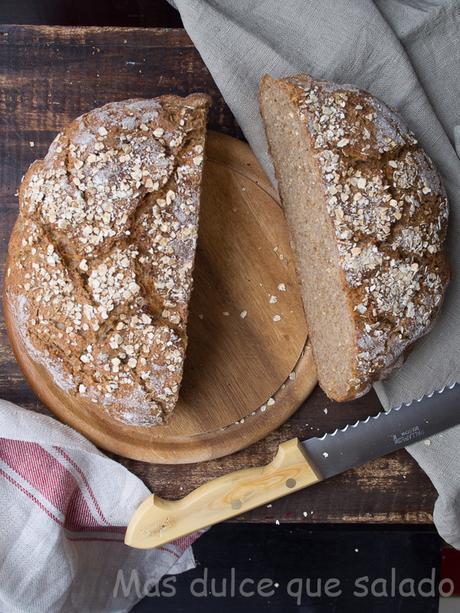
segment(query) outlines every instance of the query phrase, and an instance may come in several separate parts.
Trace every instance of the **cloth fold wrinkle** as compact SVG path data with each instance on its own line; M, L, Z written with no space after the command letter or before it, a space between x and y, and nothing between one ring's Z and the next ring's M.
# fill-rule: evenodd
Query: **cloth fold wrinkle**
M460 3L456 2L447 3L443 0L431 1L422 0L418 2L414 0L415 6L410 16L415 21L411 24L407 17L408 3L400 0L375 0L375 3L400 40L412 64L413 69L449 139L453 143L453 126L460 122L460 106L457 99L460 94L460 78L452 79L452 74L459 73L460 57L460 45L456 44L459 34L450 27L451 22L458 23L460 19ZM447 44L449 53L445 54L441 51ZM454 34L455 41L447 40Z
M146 486L123 466L105 456L80 434L54 419L0 400L0 498L2 502L2 516L9 520L0 524L0 610L10 613L27 613L32 610L42 613L109 613L129 611L144 594L144 585L152 586L166 574L177 574L195 566L191 544L198 535L152 550L140 551L126 546L123 541L125 528L136 508L150 493Z
M258 83L264 72L277 76L306 72L315 77L352 84L368 90L399 111L442 173L450 201L449 244L450 260L454 273L441 314L429 334L418 342L403 366L375 388L385 409L398 405L460 380L460 245L456 239L460 232L460 160L453 146L453 131L459 115L460 81L454 67L460 65L460 4L455 0L354 0L310 2L291 0L281 7L277 0L249 0L244 3L230 3L226 0L169 0L180 12L185 28L196 46L260 162L273 180L273 170L267 154L267 145L257 103ZM460 426L433 438L431 447L418 443L408 449L431 478L439 493L434 516L436 526L449 542L458 545L460 532L459 484L460 460L455 453L460 447ZM449 454L455 456L451 465L445 462Z

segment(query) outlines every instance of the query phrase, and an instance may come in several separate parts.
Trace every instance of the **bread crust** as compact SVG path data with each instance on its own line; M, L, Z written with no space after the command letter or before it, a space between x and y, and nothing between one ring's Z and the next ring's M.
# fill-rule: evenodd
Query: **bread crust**
M44 159L33 163L23 179L19 192L20 212L10 240L4 294L11 321L30 357L47 369L56 385L68 393L94 403L94 410L105 410L114 418L130 425L147 426L163 423L174 409L178 396L187 341L186 328L197 234L206 117L210 99L204 94L193 94L185 98L169 95L147 100L137 99L111 103L89 112L73 121L56 137Z
M353 321L355 336L353 374L346 393L333 398L339 401L349 400L367 392L373 381L385 377L401 360L412 344L429 330L440 308L449 279L449 266L444 247L448 220L447 198L438 172L400 116L369 93L353 86L313 80L309 75L299 75L276 80L267 75L262 78L260 91L275 84L287 94L304 129L313 154L311 162L316 165L328 215L334 230L343 288L348 300L349 314ZM274 165L278 181L281 176Z

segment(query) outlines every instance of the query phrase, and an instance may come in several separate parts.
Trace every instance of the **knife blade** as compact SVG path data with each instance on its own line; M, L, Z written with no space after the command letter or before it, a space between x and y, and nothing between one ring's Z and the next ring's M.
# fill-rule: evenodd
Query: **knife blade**
M201 486L180 500L165 500L154 495L149 496L138 508L131 519L125 535L125 543L130 546L143 549L156 547L249 510L300 489L313 485L318 482L440 432L460 423L460 384L457 383L407 404L402 405L329 433L302 441L292 439L281 444L273 461L266 466L245 469L220 477Z
M460 423L460 384L456 383L406 404L382 412L322 436L305 440L301 444L321 475L325 479L383 456L449 428Z

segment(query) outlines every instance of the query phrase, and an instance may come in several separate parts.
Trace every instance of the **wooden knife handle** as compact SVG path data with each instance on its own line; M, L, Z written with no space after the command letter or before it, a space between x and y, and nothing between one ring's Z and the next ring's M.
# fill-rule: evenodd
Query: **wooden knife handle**
M172 501L152 495L141 504L131 519L126 532L125 543L129 546L142 549L153 548L220 522L295 491L316 483L322 479L303 450L298 439L294 438L280 445L275 458L267 466L244 469L220 477L202 485L180 500Z

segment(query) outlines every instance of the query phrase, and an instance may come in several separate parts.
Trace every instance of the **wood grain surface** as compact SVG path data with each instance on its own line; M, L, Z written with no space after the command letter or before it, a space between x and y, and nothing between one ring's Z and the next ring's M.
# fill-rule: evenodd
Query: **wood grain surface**
M70 28L34 26L0 26L0 202L2 208L0 254L3 274L8 240L17 212L16 190L22 175L33 160L44 155L53 137L68 121L85 111L109 101L137 96L144 97L170 92L184 94L200 90L209 92L213 99L210 128L241 138L241 133L231 113L221 98L211 77L190 40L182 30ZM276 521L339 523L344 522L429 523L436 494L428 479L406 452L401 451L274 502L270 508L262 507L239 517L237 521L272 522ZM355 401L339 405L329 401L317 387L305 404L280 428L249 448L222 459L190 465L151 465L138 461L119 459L122 463L142 478L149 487L162 497L179 498L206 481L230 471L266 463L272 459L279 443L295 436L302 438L321 433L376 412L380 406L374 393ZM2 320L0 343L0 396L29 409L47 413L22 376L7 341L5 327Z

